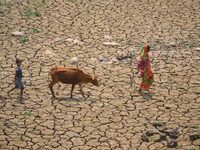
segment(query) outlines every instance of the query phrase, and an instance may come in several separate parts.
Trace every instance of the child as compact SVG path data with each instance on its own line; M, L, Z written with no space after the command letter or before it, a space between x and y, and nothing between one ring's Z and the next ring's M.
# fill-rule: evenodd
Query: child
M145 45L145 46L141 48L141 53L140 55L137 63L138 67L138 73L139 71L142 79L142 83L141 81L139 92L141 92L141 90L149 90L150 87L154 81L154 75L151 69L150 60L148 53L150 51L150 47L149 45Z
M9 96L9 93L15 89L19 88L20 90L20 101L22 104L23 95L24 85L22 79L23 75L22 74L22 68L21 67L23 60L21 60L17 58L16 57L16 62L17 66L14 79L15 85L16 86L7 92Z

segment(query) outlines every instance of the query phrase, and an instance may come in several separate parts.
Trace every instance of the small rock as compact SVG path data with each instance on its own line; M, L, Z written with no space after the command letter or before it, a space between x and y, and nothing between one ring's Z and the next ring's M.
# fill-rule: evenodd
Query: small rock
M117 58L113 58L110 60L114 63L118 63L119 62Z
M82 45L84 43L76 39L74 39L73 43L75 44Z
M147 130L145 134L148 136L154 136L152 135L159 133L155 130Z
M169 133L169 137L173 139L177 139L180 134L181 133L177 130L180 128L174 128L176 129L171 129L173 130Z
M149 141L152 142L156 142L160 140L160 135L158 134L153 134L150 138L149 136Z
M16 31L11 33L13 34L11 35L18 36L23 36L25 34L22 32Z
M162 127L163 125L163 123L158 122L154 122L151 124L155 127Z
M171 148L175 148L177 145L177 141L172 139L168 139L167 142L167 147Z
M169 134L169 137L172 139L177 139L179 135L178 134L174 134L173 132Z
M142 141L149 142L149 140L146 134L142 134L141 137Z
M198 146L200 146L200 139L196 139L198 140L193 141L193 145Z
M98 58L100 62L104 62L108 61L107 58L103 57L105 56L99 55Z
M133 55L130 53L124 53L118 52L117 58L119 61L126 62L131 62L133 58Z
M167 129L162 131L162 133L164 133L172 139L177 139L180 133L179 134L178 128L172 129L168 129L167 127Z
M157 129L161 132L166 132L164 131L168 129L168 128L164 126L158 126Z
M70 63L73 65L77 65L79 60L78 59L77 57L74 57L70 59Z
M154 142L160 142L166 140L166 138L167 138L165 134L160 134L160 138L156 141Z
M198 132L193 132L195 133L191 133L189 136L189 137L191 141L196 141L194 140L200 139L200 133Z

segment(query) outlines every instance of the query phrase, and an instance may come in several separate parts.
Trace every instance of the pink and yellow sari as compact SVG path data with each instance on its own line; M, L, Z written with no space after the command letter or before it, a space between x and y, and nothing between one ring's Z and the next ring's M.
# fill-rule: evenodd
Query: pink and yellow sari
M142 80L141 84L140 85L140 89L144 90L148 90L154 81L154 75L151 69L150 60L148 53L148 49L149 49L151 48L147 45L145 45L145 46L141 48L141 53L138 60L137 64L138 70L140 73Z

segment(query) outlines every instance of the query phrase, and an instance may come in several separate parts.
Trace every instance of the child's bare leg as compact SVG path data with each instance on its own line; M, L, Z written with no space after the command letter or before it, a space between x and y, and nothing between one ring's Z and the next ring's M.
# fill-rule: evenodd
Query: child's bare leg
M20 102L23 98L23 92L24 88L21 88L20 91Z

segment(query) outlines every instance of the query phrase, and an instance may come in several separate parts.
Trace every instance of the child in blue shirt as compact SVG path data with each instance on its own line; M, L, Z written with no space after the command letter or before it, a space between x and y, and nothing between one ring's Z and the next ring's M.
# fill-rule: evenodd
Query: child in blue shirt
M22 74L22 68L21 67L23 60L21 60L17 58L16 57L16 62L17 66L14 79L15 83L15 87L13 88L7 92L9 96L9 93L15 89L19 88L20 90L20 101L22 104L23 95L24 85L22 79L23 75Z

